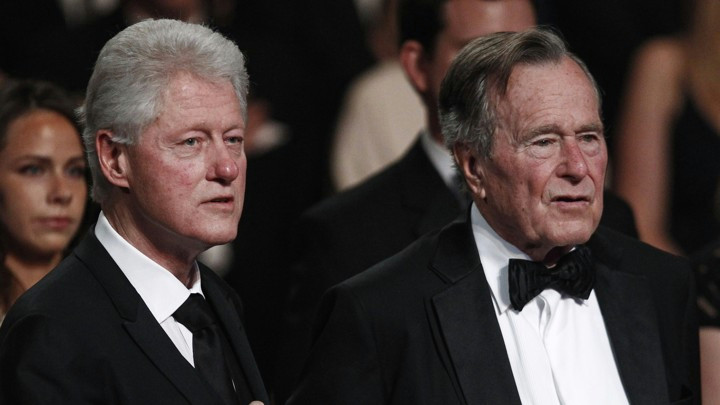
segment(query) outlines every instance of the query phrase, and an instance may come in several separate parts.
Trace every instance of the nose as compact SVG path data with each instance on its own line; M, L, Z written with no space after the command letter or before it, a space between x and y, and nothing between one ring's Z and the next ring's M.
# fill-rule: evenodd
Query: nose
M572 139L564 142L563 144L564 164L560 167L562 167L561 175L575 180L579 180L585 177L588 173L588 166L586 157L576 139Z
M72 200L73 196L72 191L68 183L69 180L62 173L58 173L52 176L50 188L48 194L48 200L50 204L68 205Z
M208 172L208 180L219 181L226 183L230 183L238 177L240 172L238 157L223 144L214 149L212 163Z

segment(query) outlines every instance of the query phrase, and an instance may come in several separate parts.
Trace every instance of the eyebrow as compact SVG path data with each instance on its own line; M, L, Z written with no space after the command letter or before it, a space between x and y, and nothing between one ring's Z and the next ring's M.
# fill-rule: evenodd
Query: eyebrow
M17 158L16 161L21 161L26 160L37 161L43 164L52 164L53 160L52 158L46 156L36 155L25 155ZM78 155L80 156L75 156L70 158L67 162L73 163L80 162L85 163L83 155Z

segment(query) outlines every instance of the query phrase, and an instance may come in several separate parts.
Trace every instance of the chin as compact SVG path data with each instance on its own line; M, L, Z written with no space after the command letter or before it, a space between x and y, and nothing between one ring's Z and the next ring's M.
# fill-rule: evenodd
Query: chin
M555 227L554 228L551 233L554 246L568 246L586 243L589 240L593 233L595 228L592 224L586 221L581 221L580 223L576 222L561 224Z
M237 229L233 228L235 229L222 231L218 230L210 231L200 239L206 244L210 246L214 246L226 244L233 241L237 235Z

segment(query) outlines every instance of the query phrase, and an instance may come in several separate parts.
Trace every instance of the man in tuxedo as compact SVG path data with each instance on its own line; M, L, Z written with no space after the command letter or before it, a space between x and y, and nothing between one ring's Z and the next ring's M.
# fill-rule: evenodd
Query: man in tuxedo
M147 20L124 29L106 44L97 60L81 112L85 125L84 136L93 182L93 197L103 208L96 223L75 250L44 279L20 298L0 328L0 402L11 404L81 404L88 403L143 404L243 404L269 402L241 323L240 298L210 270L195 260L208 247L234 240L243 205L246 162L243 148L248 80L242 55L234 43L205 27L171 20Z
M290 404L331 403L354 404L626 404L699 403L697 330L692 275L686 262L598 224L603 210L603 184L608 158L600 112L600 93L584 64L567 50L563 42L552 32L535 29L520 33L499 33L476 39L459 53L443 82L439 100L441 129L474 202L465 218L418 240L400 253L331 289L322 300L312 352Z
M405 74L421 99L426 111L426 128L419 134L416 142L400 160L358 186L318 204L302 216L295 231L297 264L293 269L289 292L286 328L289 332L287 342L280 348L281 380L291 380L307 352L312 320L322 295L327 289L398 252L424 234L440 228L466 212L467 200L459 188L459 181L449 152L444 147L437 111L440 84L453 58L463 45L476 37L499 31L517 31L527 29L535 23L534 11L530 0L404 0L399 2L400 60ZM602 222L636 237L633 215L628 204L609 194Z

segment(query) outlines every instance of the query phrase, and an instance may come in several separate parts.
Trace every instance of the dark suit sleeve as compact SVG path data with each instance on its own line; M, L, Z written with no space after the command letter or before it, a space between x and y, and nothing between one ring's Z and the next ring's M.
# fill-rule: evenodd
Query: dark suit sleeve
M88 359L86 355L80 350L75 337L46 317L37 315L30 315L16 321L11 325L6 325L7 333L3 335L0 356L0 404L100 404L108 402L102 390L110 389L103 382L104 369L101 365Z
M347 405L382 404L386 402L383 386L382 371L372 325L361 303L349 288L341 285L330 290L324 298L318 313L313 347L296 390L287 405L318 404L342 404Z

